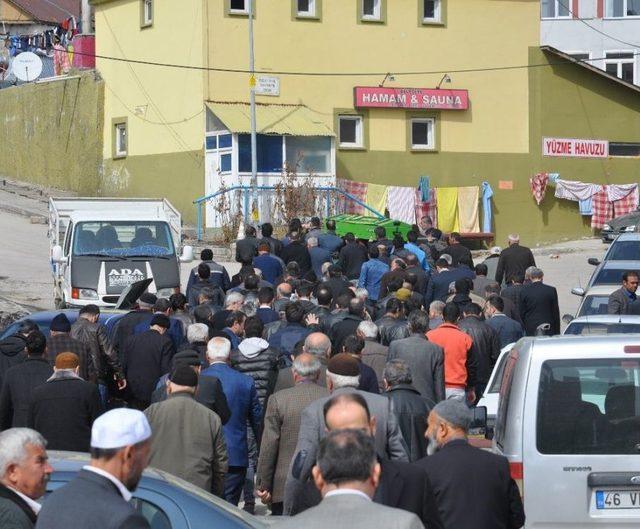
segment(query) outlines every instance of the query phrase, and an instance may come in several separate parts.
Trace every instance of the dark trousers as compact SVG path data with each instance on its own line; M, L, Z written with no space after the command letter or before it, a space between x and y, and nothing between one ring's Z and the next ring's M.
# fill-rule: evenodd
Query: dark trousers
M250 425L248 425L248 430L247 434L248 448L249 466L247 469L243 491L243 498L245 506L254 506L255 504L254 486L255 472L257 465L258 452L256 440Z
M279 502L275 503L272 503L271 508L271 515L274 516L282 516L283 514L283 502Z
M247 467L229 466L228 471L225 477L224 486L224 499L230 503L237 506L240 500L241 494L244 486L246 473L247 473Z

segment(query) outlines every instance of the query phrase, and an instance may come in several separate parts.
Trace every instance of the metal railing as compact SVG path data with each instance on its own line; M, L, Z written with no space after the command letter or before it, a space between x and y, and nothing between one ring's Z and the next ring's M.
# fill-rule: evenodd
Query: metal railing
M253 186L236 185L199 198L193 201L197 208L197 239L202 241L203 229L203 220L202 207L206 202L224 194L235 191L242 191L243 195L243 214L246 221L250 213L250 196L253 191L276 191L276 186ZM331 193L335 193L344 197L354 202L373 214L377 219L384 219L385 216L356 197L336 187L323 187L314 188L316 192L322 192L326 194L325 203L325 212L326 216L330 216L331 212Z

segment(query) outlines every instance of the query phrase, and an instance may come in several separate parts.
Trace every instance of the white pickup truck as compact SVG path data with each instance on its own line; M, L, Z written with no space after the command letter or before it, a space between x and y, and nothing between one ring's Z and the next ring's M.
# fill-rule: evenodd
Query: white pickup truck
M54 296L56 308L75 307L93 304L103 307L114 307L124 289L131 284L149 278L154 280L148 288L160 297L168 297L172 294L180 291L180 263L193 261L193 248L186 245L179 254L182 234L180 213L165 199L91 198L49 198L49 227L50 255L54 280Z

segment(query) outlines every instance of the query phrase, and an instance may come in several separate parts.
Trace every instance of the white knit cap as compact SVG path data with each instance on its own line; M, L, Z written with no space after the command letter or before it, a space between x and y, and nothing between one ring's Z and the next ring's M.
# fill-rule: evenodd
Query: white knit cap
M124 408L118 408L107 412L96 419L93 424L91 435L91 447L101 449L112 449L121 448L142 442L150 438L152 433L150 426L145 415L141 411Z

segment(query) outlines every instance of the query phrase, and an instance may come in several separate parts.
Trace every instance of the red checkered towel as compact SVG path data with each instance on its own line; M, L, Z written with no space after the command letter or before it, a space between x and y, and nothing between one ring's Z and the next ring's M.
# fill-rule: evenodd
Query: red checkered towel
M342 179L337 179L337 187L347 193L364 202L366 198L368 184L366 183ZM344 213L362 215L369 214L365 208L341 194L338 198L338 210Z
M549 173L539 173L530 179L530 186L533 196L536 201L538 205L540 205L545 195L546 189L549 179Z
M609 189L610 186L603 186L603 190L593 196L593 211L591 227L595 229L602 229L605 223L612 219L628 214L635 210L638 206L639 197L637 184L632 186L620 186L613 189ZM613 202L609 200L609 196L622 196L622 198Z
M431 198L429 202L421 202L422 195L420 190L416 188L416 223L419 223L420 219L425 216L429 216L432 220L434 227L437 227L437 188L430 188L429 198Z

